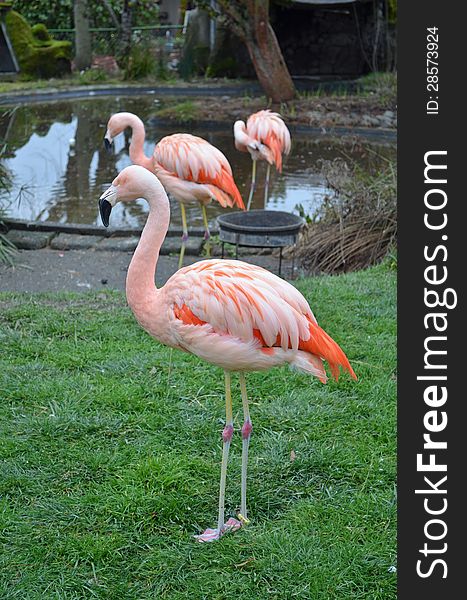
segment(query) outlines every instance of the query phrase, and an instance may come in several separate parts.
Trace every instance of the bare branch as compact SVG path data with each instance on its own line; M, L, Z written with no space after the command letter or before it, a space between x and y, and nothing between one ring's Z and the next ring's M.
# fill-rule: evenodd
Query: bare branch
M103 4L107 10L112 21L114 25L117 29L120 29L120 23L109 1L110 0L101 0Z

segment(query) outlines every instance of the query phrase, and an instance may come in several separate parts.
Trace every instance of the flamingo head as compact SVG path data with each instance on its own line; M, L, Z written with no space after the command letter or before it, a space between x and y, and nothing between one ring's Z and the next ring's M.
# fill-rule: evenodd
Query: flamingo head
M155 187L163 189L157 177L145 168L137 165L131 165L122 170L119 174L113 181L111 185L101 196L99 200L99 210L102 222L106 228L109 224L109 218L113 207L119 202L128 202L133 201L139 198L147 198L149 191Z
M122 112L116 113L111 116L107 124L107 129L104 138L104 144L106 149L110 151L114 138L124 131L127 127L131 127L133 120L136 116L131 113Z

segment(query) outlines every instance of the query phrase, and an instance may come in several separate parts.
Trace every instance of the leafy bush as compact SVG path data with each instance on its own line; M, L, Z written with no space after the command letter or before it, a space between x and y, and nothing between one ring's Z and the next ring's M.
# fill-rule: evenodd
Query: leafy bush
M31 23L44 23L48 28L67 29L74 27L73 16L73 0L13 0L13 8L22 14ZM134 26L151 25L158 22L159 8L153 0L138 0L133 9L133 20ZM89 0L91 27L113 27L113 22L102 0ZM108 0L118 18L122 8L123 0Z
M154 74L156 69L156 62L151 48L145 44L135 44L132 48L124 72L124 78L128 80L136 80L148 77Z
M79 74L79 83L83 85L89 85L100 82L106 81L107 75L105 71L101 69L97 68L91 68L84 71Z

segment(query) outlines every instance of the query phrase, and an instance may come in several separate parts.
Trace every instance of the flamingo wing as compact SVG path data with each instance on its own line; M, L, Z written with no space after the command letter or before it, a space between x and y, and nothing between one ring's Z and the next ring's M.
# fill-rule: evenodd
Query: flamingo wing
M263 110L253 114L248 118L247 125L247 131L248 135L254 138L269 148L272 152L275 164L278 171L282 171L282 154L289 154L291 145L290 133L280 114L267 110Z
M231 199L226 205L236 205L240 208L245 208L242 198L233 178L231 166L223 153L204 139L188 134L175 134L165 137L159 141L154 150L154 160L166 171L182 180L207 185L215 198L225 207L227 194Z
M316 358L325 359L329 362L333 375L337 378L341 366L355 376L346 356L340 348L319 326L305 298L296 288L263 268L238 261L210 260L201 262L181 270L167 282L166 287L171 293L174 318L188 326L209 326L209 331L221 336L230 336L243 342L256 344L257 348L267 353L277 348L295 351L301 350L314 356L310 359L316 367Z

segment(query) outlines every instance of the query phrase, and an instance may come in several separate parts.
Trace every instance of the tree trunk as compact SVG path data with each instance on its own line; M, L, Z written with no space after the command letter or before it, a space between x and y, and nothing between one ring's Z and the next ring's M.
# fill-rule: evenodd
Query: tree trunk
M259 81L267 97L271 98L274 103L284 102L294 99L296 92L295 87L285 62L276 36L269 22L269 0L219 0L220 11L229 18L234 31L247 46L254 67Z
M295 87L287 67L283 58L282 53L275 34L269 22L267 21L259 21L254 33L254 38L248 37L245 41L259 81L267 97L271 99L273 103L285 102L294 99L296 92Z
M131 50L132 32L132 7L131 0L124 0L123 9L121 15L121 27L119 57L119 61L123 67L127 66L128 61Z
M88 0L75 0L74 5L75 44L75 65L78 70L88 69L91 65L92 57L91 36L89 28L89 11Z

